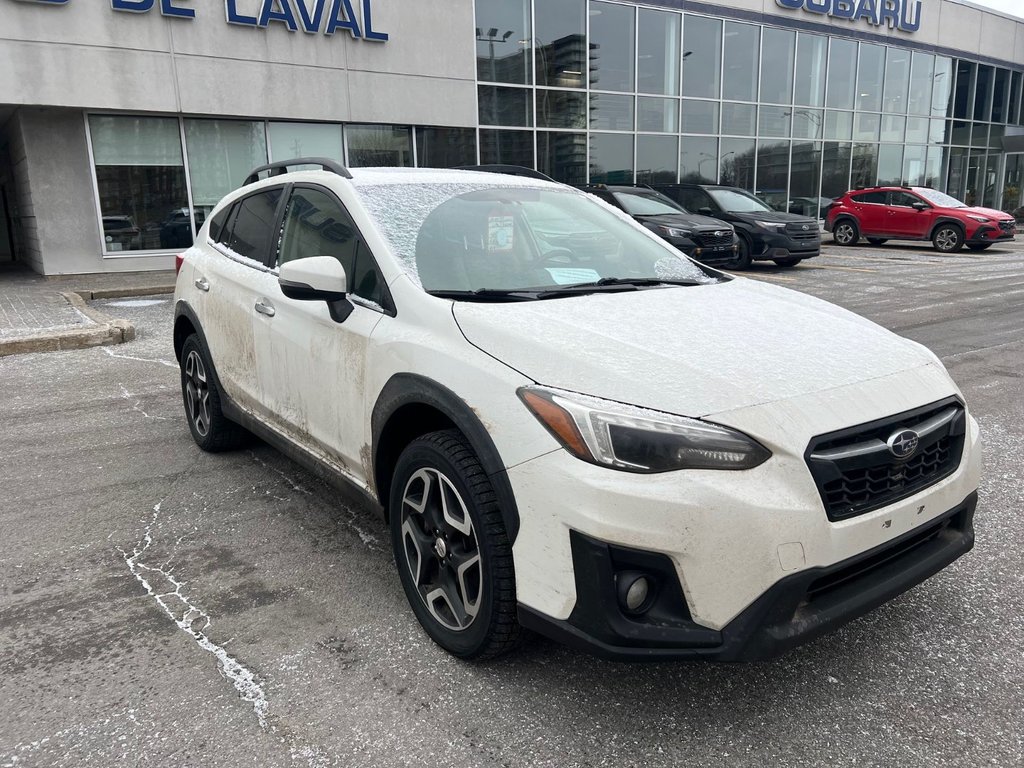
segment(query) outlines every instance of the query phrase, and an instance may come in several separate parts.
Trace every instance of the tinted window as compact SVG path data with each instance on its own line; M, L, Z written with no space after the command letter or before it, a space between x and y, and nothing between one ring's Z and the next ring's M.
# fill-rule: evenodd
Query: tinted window
M215 241L220 241L221 237L221 233L228 218L232 210L232 206L227 206L214 217L211 221L211 225L209 231L209 237Z
M895 191L889 193L889 200L888 204L893 206L912 207L915 203L919 203L922 201L917 197L909 193Z
M681 209L667 198L655 192L648 193L613 193L622 208L632 215L637 216L673 214L684 213Z
M370 252L362 242L355 224L340 203L331 195L315 189L297 188L293 192L286 212L277 266L296 259L319 256L331 256L339 260L346 272L350 293L382 304L383 281Z
M716 208L710 197L703 190L697 189L678 189L675 194L676 201L685 208L691 211L696 211L702 208Z
M272 244L272 235L276 220L276 212L282 192L280 187L246 197L236 204L230 228L224 227L220 241L239 255L260 262L264 262Z
M851 196L852 200L856 203L862 204L866 203L875 204L885 204L886 200L886 193L883 191L873 191L875 192L870 192L858 194Z

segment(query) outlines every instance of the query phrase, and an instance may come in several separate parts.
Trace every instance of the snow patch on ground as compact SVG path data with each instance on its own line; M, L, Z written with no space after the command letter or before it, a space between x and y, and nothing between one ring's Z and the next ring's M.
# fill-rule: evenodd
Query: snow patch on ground
M167 303L168 299L126 299L107 302L107 306L114 307L134 307L134 308L154 306Z

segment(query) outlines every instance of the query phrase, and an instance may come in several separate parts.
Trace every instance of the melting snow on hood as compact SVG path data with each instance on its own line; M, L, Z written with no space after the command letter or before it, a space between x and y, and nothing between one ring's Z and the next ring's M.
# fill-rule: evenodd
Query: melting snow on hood
M454 314L467 340L540 384L663 411L690 416L701 416L844 386L926 365L936 360L926 349L842 308L800 293L744 279L714 285L666 288L517 303L454 303Z

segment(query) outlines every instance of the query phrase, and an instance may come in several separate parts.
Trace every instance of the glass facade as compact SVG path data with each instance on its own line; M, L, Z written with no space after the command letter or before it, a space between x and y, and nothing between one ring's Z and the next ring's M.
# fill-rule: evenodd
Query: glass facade
M894 183L934 186L973 204L1011 209L1020 205L1020 178L1024 155L1005 154L1003 142L1007 126L1022 126L1022 72L885 44L605 0L476 0L480 126L481 162L511 162L533 166L564 182L649 183L682 180L733 184L757 193L776 208L815 216L834 197L855 186ZM559 159L558 146L566 146L571 157ZM492 95L498 89L517 93Z

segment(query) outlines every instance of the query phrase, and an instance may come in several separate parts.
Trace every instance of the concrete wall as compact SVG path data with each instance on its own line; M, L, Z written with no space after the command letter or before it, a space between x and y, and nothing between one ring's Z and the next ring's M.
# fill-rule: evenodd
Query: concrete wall
M101 109L316 120L384 122L471 126L476 124L474 25L473 0L373 1L373 29L389 34L390 40L383 43L352 39L344 29L331 37L289 31L279 22L265 29L226 24L224 3L213 0L175 0L178 6L195 8L195 20L162 17L157 10L143 14L113 12L109 0L73 0L65 5L0 0L0 104L43 105ZM238 12L254 14L258 0L237 0Z
M29 184L28 163L25 143L23 139L22 128L18 115L14 113L0 130L0 160L3 164L3 172L14 228L16 253L17 259L36 271L42 273L43 269L42 257L38 237L36 216L31 189Z

